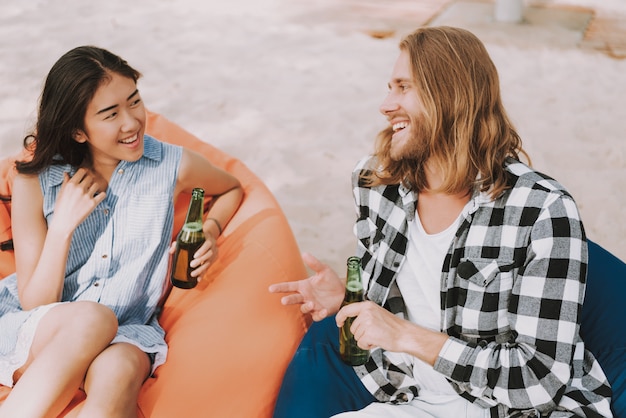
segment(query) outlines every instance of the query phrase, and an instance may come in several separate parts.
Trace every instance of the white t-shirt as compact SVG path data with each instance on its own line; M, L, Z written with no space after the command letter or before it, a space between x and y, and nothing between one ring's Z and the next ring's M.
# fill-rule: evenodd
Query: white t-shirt
M439 331L441 315L440 303L441 273L444 260L458 227L460 216L444 231L434 234L427 234L423 227L416 210L415 220L409 222L409 234L408 247L405 260L398 273L397 282L405 303L409 321L429 329ZM453 395L458 396L444 376L437 372L428 364L410 355L405 355L408 363L413 363L414 376L421 390L419 396L446 395Z

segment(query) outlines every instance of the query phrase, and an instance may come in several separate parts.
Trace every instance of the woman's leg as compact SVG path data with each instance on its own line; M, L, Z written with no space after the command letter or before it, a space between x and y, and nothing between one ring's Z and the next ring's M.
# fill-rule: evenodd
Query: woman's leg
M139 392L143 383L150 373L151 367L148 355L135 346L127 343L115 343L106 348L92 363L87 372L84 387L87 397L84 405L78 417L98 418L102 417L131 418L137 418L137 400Z
M0 417L5 418L55 417L62 411L78 389L90 364L110 343L117 331L117 320L113 312L106 306L93 302L73 302L58 305L50 309L41 319L37 327L27 363L15 373L16 384L6 400L0 408Z

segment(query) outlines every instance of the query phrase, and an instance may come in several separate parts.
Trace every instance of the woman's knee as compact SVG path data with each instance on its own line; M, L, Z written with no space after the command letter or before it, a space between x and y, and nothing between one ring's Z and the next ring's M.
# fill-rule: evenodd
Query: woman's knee
M118 343L111 346L111 351L115 351L115 355L112 356L115 367L119 370L121 375L135 378L139 376L142 381L147 377L151 367L149 356L139 348L131 344L125 343Z
M53 338L71 339L73 343L78 347L84 344L88 346L98 346L102 349L107 346L116 335L118 324L117 318L111 309L106 306L96 302L84 301L79 301L56 305L42 318L38 332L42 337L42 341L48 341Z
M148 376L151 368L150 360L147 354L134 345L126 343L115 343L110 346L96 358L90 367L89 375L96 376L118 382L119 384L136 385L141 385Z
M68 315L72 316L66 322L67 327L76 331L78 335L83 335L87 338L93 338L111 341L116 336L118 325L118 321L113 311L105 305L96 302L84 301L70 302Z

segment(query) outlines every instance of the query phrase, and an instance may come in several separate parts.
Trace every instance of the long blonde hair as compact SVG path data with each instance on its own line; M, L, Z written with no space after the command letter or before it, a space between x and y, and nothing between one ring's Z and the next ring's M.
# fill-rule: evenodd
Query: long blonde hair
M493 198L507 188L507 176L503 165L507 157L518 159L521 153L529 163L528 154L522 149L521 140L506 113L501 100L498 72L482 42L474 35L466 30L450 27L429 27L421 28L404 38L399 45L401 51L409 52L412 76L425 111L423 119L427 134L425 139L428 160L444 173L444 182L436 191L455 194L474 188L489 192ZM375 154L379 166L366 179L370 185L403 183L416 190L428 189L424 172L424 161L407 158L392 160L390 153L392 130L390 126L379 133L376 143Z

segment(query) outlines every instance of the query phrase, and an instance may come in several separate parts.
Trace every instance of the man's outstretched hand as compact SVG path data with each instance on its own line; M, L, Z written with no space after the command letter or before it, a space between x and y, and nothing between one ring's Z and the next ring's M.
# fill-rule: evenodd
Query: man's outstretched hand
M306 314L310 314L314 321L320 321L328 316L336 313L339 309L343 300L345 292L345 282L328 266L322 263L316 258L310 254L303 252L302 257L304 262L315 274L305 279L297 281L278 283L271 285L268 290L272 293L290 293L282 297L281 302L284 305L301 304L300 310Z

